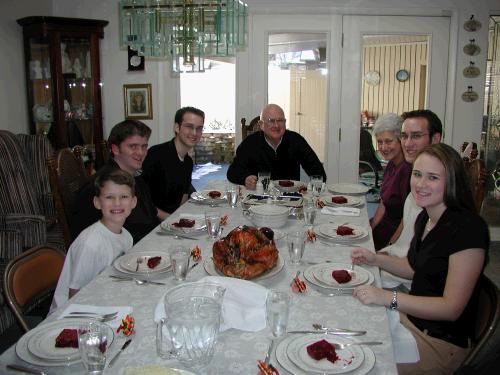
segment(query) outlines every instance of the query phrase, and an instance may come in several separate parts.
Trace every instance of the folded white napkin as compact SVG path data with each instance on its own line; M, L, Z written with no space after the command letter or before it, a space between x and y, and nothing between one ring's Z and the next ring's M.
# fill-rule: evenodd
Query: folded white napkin
M360 216L360 209L353 207L330 207L326 206L321 209L321 214L340 216Z
M60 315L57 319L61 319L73 312L89 312L99 314L107 314L111 313L118 312L116 319L105 322L110 326L115 329L121 325L121 321L127 314L131 314L133 309L129 306L95 306L91 305L71 304Z
M266 288L250 281L233 278L214 276L207 276L199 281L200 283L205 282L214 282L226 288L222 308L222 319L220 331L224 331L228 329L233 328L245 331L258 331L266 328L266 318L265 307L267 292ZM158 323L160 319L165 317L165 311L163 303L164 298L163 295L159 302L156 306L154 314L154 321Z
M387 310L391 334L393 342L394 356L397 363L414 363L420 360L418 348L415 339L408 329L401 324L400 323L399 312L395 310Z

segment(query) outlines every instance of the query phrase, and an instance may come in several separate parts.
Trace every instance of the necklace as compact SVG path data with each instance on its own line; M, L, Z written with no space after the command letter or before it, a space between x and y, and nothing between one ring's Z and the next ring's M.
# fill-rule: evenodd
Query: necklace
M425 232L430 232L428 231L432 230L433 226L434 226L430 218L428 218L426 225L424 229Z

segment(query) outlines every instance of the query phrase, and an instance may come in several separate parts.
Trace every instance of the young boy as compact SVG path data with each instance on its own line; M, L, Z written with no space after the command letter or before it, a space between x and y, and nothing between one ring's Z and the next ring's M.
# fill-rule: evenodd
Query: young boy
M99 175L95 181L95 195L93 199L93 204L102 214L102 218L82 231L72 244L67 254L51 306L50 313L61 306L70 298L91 281L103 270L112 263L115 258L133 246L133 240L131 234L122 226L136 204L136 200L134 178L128 173L118 168L109 170Z

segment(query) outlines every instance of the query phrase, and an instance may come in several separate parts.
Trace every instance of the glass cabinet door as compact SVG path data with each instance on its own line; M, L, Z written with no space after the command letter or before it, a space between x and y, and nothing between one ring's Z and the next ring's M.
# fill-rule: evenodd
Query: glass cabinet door
M32 129L35 129L37 134L48 134L54 121L53 110L53 90L51 78L49 44L47 38L30 38L28 51L29 55L28 89L32 105L30 117L33 124Z
M70 147L77 145L89 145L95 143L94 126L94 117L91 61L90 52L90 38L84 37L61 37L61 63L64 82L64 100L63 104L64 112L65 125L67 129L68 143Z

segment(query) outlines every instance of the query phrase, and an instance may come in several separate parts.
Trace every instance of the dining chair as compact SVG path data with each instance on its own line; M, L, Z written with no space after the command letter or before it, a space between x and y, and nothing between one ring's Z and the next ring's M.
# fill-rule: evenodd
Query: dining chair
M260 116L256 116L250 121L249 125L246 125L246 118L242 118L241 121L242 136L242 140L246 138L249 135L255 132L256 131L260 130L259 122L260 120Z
M486 190L486 185L487 173L484 161L480 159L468 159L463 161L468 174L469 182L474 201L474 204L478 213L481 211L482 203L484 199Z
M497 287L489 278L483 275L479 282L479 286L480 290L477 302L477 312L474 321L472 343L472 349L459 368L455 373L456 375L468 374L473 372L478 373L477 370L484 366L488 365L487 361L491 360L494 356L498 356L498 343L499 339L495 333L500 317L500 295Z
M32 328L33 320L28 314L36 306L48 301L49 306L52 299L52 294L55 290L64 264L65 256L64 252L53 247L43 245L34 247L22 253L13 259L8 263L4 273L3 284L4 291L7 303L12 310L17 320L25 332L29 331Z
M88 179L86 169L82 160L79 148L70 149L69 147L59 150L55 158L49 158L48 165L50 180L59 221L63 230L66 249L68 249L73 239L71 233L71 219L73 210L73 206L78 192Z

